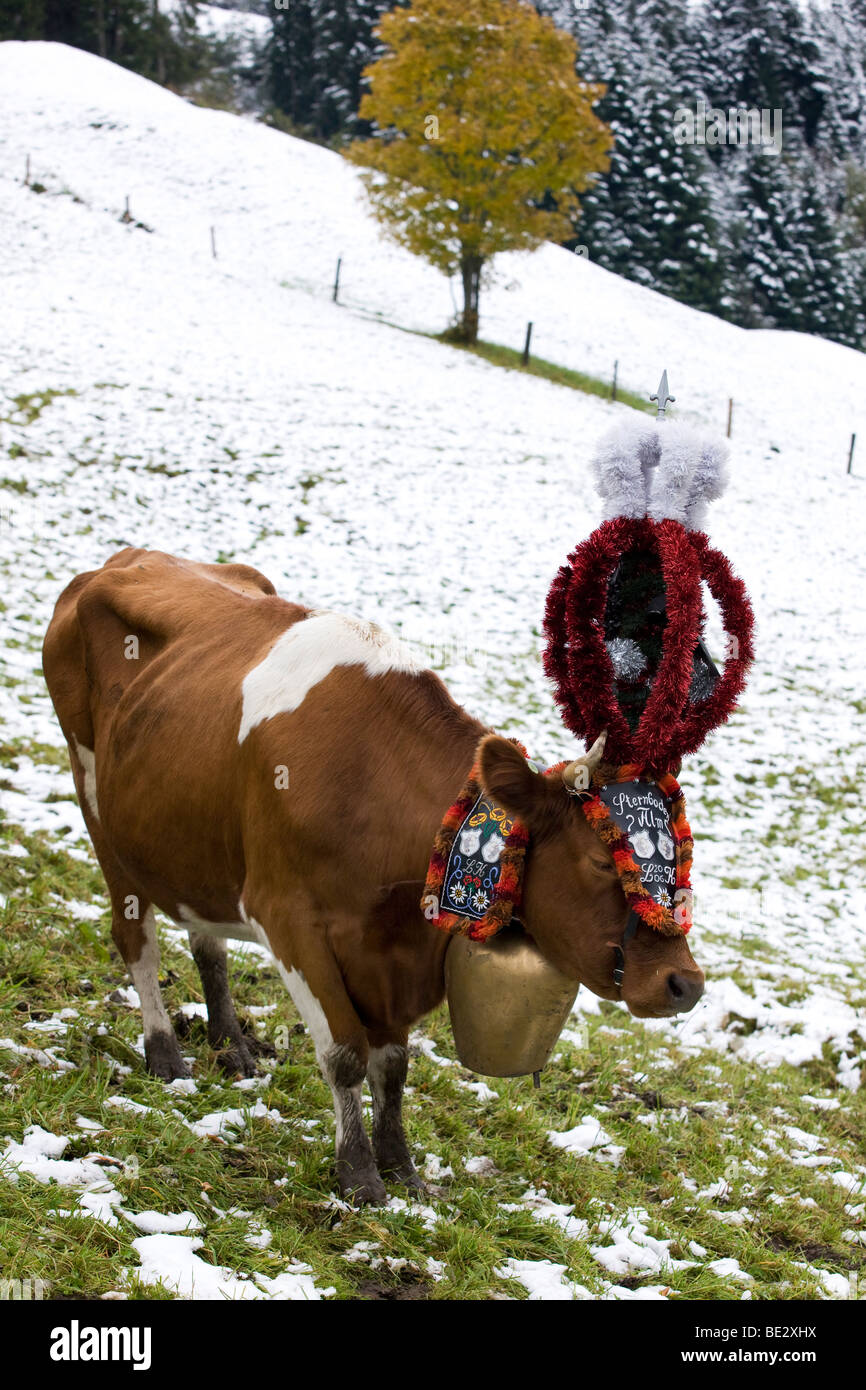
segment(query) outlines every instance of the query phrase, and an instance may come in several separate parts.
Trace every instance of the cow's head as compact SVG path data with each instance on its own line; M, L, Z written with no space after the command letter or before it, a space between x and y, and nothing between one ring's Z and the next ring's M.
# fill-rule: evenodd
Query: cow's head
M685 936L663 936L641 921L625 949L625 970L621 990L614 984L615 948L622 945L628 907L610 851L586 821L577 798L569 794L561 773L545 775L532 771L514 744L493 734L482 740L479 750L481 781L488 796L525 824L531 836L526 860L521 920L543 955L562 971L605 999L623 999L632 1013L640 1017L664 1017L691 1009L703 993L704 977L691 955ZM589 774L602 755L598 746L566 771L572 779L583 765Z

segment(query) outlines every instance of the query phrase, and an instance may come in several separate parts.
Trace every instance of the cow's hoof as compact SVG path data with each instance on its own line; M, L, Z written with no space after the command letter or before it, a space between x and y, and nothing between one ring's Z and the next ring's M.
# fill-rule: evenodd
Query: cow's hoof
M276 1057L276 1047L264 1039L260 1038L255 1032L252 1024L246 1020L241 1020L241 1029L243 1040L249 1052L256 1056L263 1056Z
M176 1035L172 1033L155 1033L145 1040L145 1057L147 1069L153 1075L167 1081L182 1078L189 1078L191 1073L181 1054Z
M384 1205L387 1200L387 1192L384 1183L377 1170L373 1168L365 1172L355 1172L350 1178L338 1174L342 1195L348 1201L357 1206L366 1205Z
M419 1194L425 1194L435 1191L419 1176L411 1161L390 1165L379 1163L379 1170L383 1177L390 1181L403 1186Z
M438 1196L444 1195L444 1190L434 1186L423 1180L414 1169L409 1173L405 1172L398 1174L396 1180L412 1191L418 1194Z
M363 1206L367 1205L378 1206L386 1204L388 1198L385 1186L378 1174L370 1180L348 1190L344 1195L354 1206Z
M259 1075L255 1060L247 1044L247 1040L243 1039L223 1049L216 1054L216 1061L225 1074L232 1077L240 1073L244 1078L249 1078Z

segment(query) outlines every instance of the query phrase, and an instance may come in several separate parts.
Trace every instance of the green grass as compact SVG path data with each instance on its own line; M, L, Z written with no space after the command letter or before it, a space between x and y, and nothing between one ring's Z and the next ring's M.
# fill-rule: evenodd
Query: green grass
M449 334L429 335L438 341L480 357L494 365L545 379L566 387L609 400L611 399L611 383L532 355L525 366L522 361L522 352L502 345L481 341L474 344L464 343ZM617 401L640 411L653 413L656 409L646 398L617 386Z
M57 389L50 388L39 391L19 394L8 398L11 408L8 414L0 416L0 422L26 426L39 419L44 409L59 397L78 395L74 388Z
M496 366L545 379L559 385L607 400L611 400L611 382L546 360L531 354L527 365L523 364L521 351L502 345L480 340L473 344L463 342L453 329L436 334L408 328L384 317L381 313L375 312L369 316L386 326L472 354ZM645 413L655 414L656 408L647 398L618 385L616 398L618 402ZM279 283L285 288L299 288L302 282L284 280ZM344 305L349 311L351 306Z
M129 978L109 939L108 923L82 919L65 903L103 901L104 886L96 866L71 858L42 835L26 836L5 825L0 842L19 840L28 857L0 856L0 890L8 900L0 915L0 1036L31 1046L53 1046L75 1069L56 1073L32 1059L0 1050L2 1134L19 1140L30 1123L73 1138L64 1158L99 1152L127 1210L193 1211L204 1226L201 1259L234 1269L274 1275L295 1259L310 1265L319 1287L334 1286L337 1299L526 1297L523 1287L496 1275L508 1257L562 1263L569 1277L599 1293L605 1276L629 1288L661 1283L682 1299L737 1299L745 1286L708 1263L732 1256L750 1276L755 1298L816 1298L816 1283L796 1262L866 1278L866 1250L846 1242L848 1197L816 1169L798 1166L783 1149L781 1127L791 1124L820 1135L824 1151L850 1171L862 1160L864 1100L838 1088L833 1058L767 1072L715 1053L685 1055L668 1033L651 1033L611 1005L589 1019L586 1046L562 1042L535 1093L529 1079L489 1082L500 1099L485 1105L458 1083L474 1079L458 1065L442 1066L420 1053L412 1059L406 1105L408 1134L420 1166L430 1152L454 1170L428 1202L442 1218L429 1230L418 1210L340 1209L333 1204L333 1122L329 1093L318 1072L313 1049L275 972L238 953L231 978L238 1007L275 1003L276 1010L255 1026L278 1047L277 1064L258 1092L237 1091L215 1067L201 1020L191 1023L182 1048L193 1057L198 1094L178 1094L149 1076L136 1049L140 1015L110 997ZM116 1228L89 1217L58 1217L55 1209L76 1207L73 1192L21 1176L16 1184L0 1179L0 1278L43 1278L51 1296L88 1296L122 1288L134 1298L167 1297L167 1291L137 1284L136 1231L122 1216ZM690 1241L708 1251L691 1269L624 1276L606 1273L589 1248L611 1243L598 1224L612 1217L621 1225L629 1209L642 1209L648 1233L670 1240L674 1258L694 1259ZM594 1113L625 1154L619 1167L552 1149L546 1132L567 1129ZM257 1095L284 1119L278 1126L259 1118L229 1142L194 1136L181 1119L254 1102ZM195 968L178 938L164 935L161 979L169 1012L202 995ZM531 1186L591 1223L587 1239L573 1239L524 1208L508 1211ZM25 1026L71 1006L77 1013L64 1037L47 1038ZM440 1009L424 1026L441 1056L455 1058L447 1013ZM682 1181L706 1187L728 1174L729 1200L709 1203ZM801 1098L810 1091L836 1096L841 1109L817 1112ZM489 1176L468 1175L462 1163L469 1155L487 1156L496 1168ZM274 1235L268 1250L249 1246L250 1216ZM103 1106L117 1094L152 1108L143 1115ZM373 1242L369 1260L349 1262L342 1256L360 1241ZM741 1225L727 1224L714 1215L742 1208L755 1216ZM103 1123L105 1132L87 1134L75 1127L78 1114ZM445 1266L438 1282L427 1270L430 1258Z

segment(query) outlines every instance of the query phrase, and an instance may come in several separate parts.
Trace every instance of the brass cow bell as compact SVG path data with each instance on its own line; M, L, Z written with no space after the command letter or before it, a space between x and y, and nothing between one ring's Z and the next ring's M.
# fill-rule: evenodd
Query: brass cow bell
M545 958L522 928L512 926L484 942L475 942L462 935L454 935L445 955L445 974L448 1003L457 1053L463 1065L475 1072L488 1076L509 1077L539 1072L548 1061L577 995L580 983L564 975Z

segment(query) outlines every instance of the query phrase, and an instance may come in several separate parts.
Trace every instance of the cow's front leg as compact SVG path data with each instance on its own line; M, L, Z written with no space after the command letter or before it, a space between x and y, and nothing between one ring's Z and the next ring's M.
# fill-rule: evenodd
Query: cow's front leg
M408 1051L405 1033L400 1041L388 1041L378 1046L371 1045L367 1067L367 1076L373 1099L373 1151L380 1172L414 1189L424 1190L424 1184L415 1169L404 1131L402 1113L402 1101L408 1066ZM379 1040L372 1036L371 1044Z
M363 1123L361 1089L368 1062L366 1051L347 1044L332 1044L319 1055L320 1066L333 1094L336 1119L336 1173L342 1193L357 1202L377 1204L386 1201L386 1190L378 1171L376 1159Z
M299 895L295 897L290 921L284 907L290 896L285 894L281 905L270 910L264 903L259 917L254 901L245 903L246 920L259 931L263 943L271 950L291 997L312 1038L321 1071L332 1092L336 1119L336 1174L342 1194L356 1202L377 1204L386 1201L386 1193L363 1122L361 1087L367 1068L369 1049L366 1032L349 997L339 966L327 943L327 922Z

